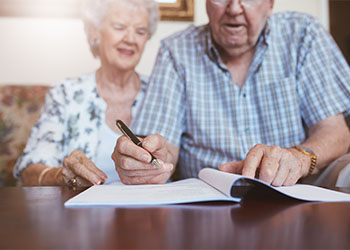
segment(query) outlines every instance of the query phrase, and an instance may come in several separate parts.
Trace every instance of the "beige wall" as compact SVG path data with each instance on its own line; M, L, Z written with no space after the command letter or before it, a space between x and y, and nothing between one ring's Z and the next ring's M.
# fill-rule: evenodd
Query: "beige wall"
M36 83L51 84L66 77L72 77L77 76L85 72L89 72L94 70L99 66L99 62L91 56L88 48L83 30L83 26L80 20L70 19L51 19L29 18L0 18L0 84L9 83ZM149 42L140 63L137 68L138 72L147 75L151 73L152 68L159 45L160 40L176 31L186 28L191 23L171 22L161 22L155 35ZM309 13L320 19L327 29L328 27L328 9L327 0L275 0L275 12L285 10L295 10ZM205 8L205 0L195 0L195 25L207 23L207 18Z

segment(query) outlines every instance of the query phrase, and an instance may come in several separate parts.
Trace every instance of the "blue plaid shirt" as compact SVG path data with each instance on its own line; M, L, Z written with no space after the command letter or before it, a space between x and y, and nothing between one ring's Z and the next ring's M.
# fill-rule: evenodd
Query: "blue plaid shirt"
M170 142L180 147L180 154L177 169L181 178L196 177L200 169L206 167L216 168L225 162L245 159L247 153L255 144L278 145L282 147L288 147L302 143L307 137L307 129L324 119L350 109L350 69L332 38L321 26L318 21L307 15L291 12L274 14L269 20L257 43L257 48L245 84L240 88L232 81L230 73L221 60L218 52L212 40L209 26L191 27L162 41L155 67L150 80L143 108L134 120L133 128L139 135L160 134Z

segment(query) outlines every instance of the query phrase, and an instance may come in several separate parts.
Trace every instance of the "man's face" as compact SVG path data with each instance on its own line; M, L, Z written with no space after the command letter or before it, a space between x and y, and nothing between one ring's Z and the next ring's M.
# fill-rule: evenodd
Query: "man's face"
M265 25L267 20L271 14L274 0L207 0L206 4L208 16L210 21L210 26L213 38L219 47L220 52L230 57L236 57L253 48Z

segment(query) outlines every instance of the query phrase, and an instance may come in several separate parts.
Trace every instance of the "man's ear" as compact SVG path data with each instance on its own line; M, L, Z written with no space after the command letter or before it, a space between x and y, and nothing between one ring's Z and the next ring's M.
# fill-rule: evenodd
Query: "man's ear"
M272 14L275 1L273 0L269 0L269 9L270 7L269 15L267 16L271 16L271 14Z

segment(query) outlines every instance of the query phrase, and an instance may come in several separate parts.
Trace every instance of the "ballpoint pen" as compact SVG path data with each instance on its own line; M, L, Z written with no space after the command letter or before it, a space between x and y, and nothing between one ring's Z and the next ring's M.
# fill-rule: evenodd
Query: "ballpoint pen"
M121 120L117 120L116 123L117 126L124 135L128 138L135 144L140 147L143 148L141 141L136 137L133 133ZM156 158L149 152L148 152L151 156L152 158L150 163L152 163L155 167L160 168L160 164Z

